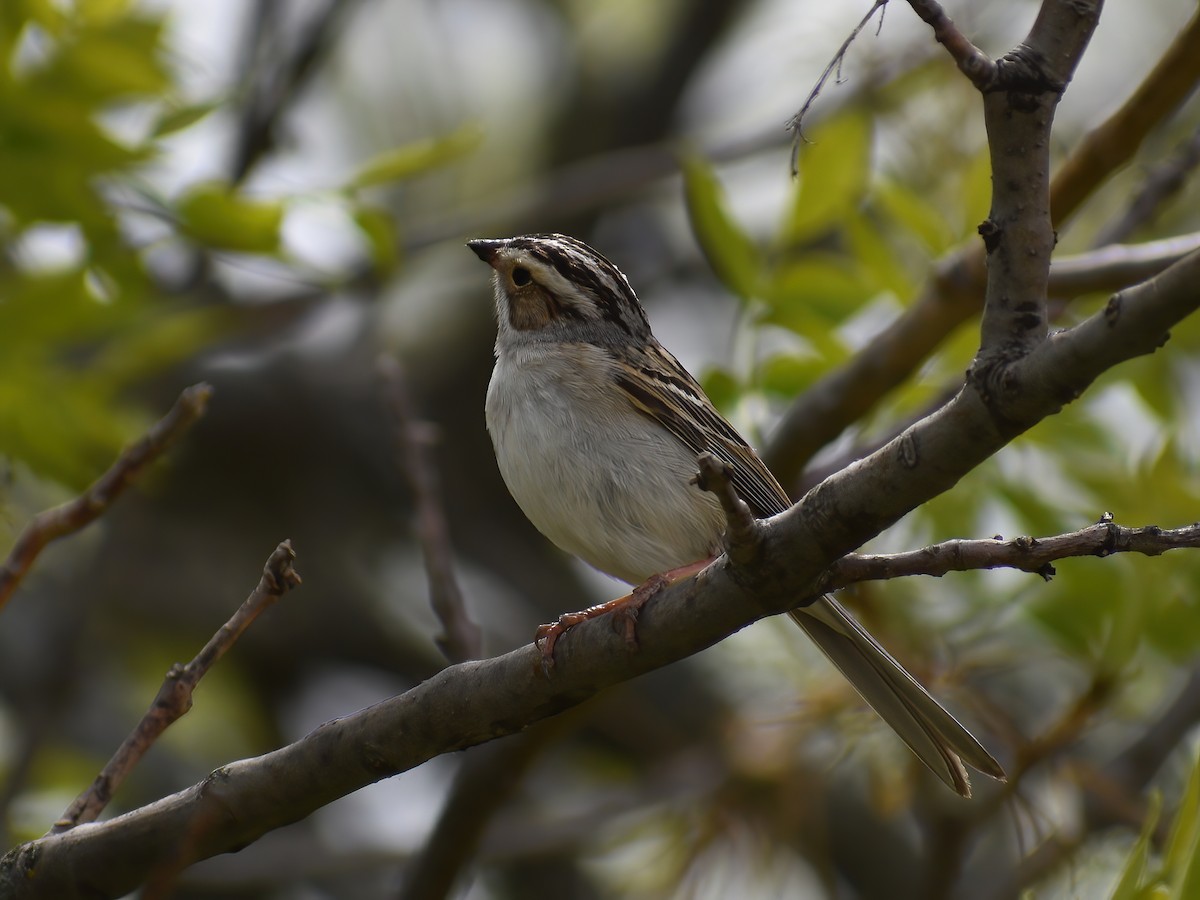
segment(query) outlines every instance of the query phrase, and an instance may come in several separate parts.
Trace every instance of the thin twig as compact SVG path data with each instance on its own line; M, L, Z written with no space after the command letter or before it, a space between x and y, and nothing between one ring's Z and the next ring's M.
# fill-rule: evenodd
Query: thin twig
M144 437L124 450L110 468L78 497L69 502L37 514L25 527L0 570L0 609L5 604L27 573L40 553L51 541L79 531L103 514L123 491L156 459L178 440L205 412L213 391L209 385L201 383L185 389L167 415L154 425Z
M700 489L714 494L721 504L726 520L726 540L728 557L737 565L749 565L761 549L759 535L759 525L747 503L738 496L731 479L732 471L728 465L710 452L703 452L698 457L699 470L692 480Z
M521 784L529 768L547 744L562 728L551 723L543 723L537 728L470 750L457 773L437 822L424 847L405 869L401 890L396 895L407 900L441 900L449 895L461 872L476 855L482 837L498 811L508 802Z
M933 28L935 39L945 47L962 73L982 92L992 89L998 79L999 69L994 61L961 33L935 0L908 0L909 4L921 19Z
M292 102L298 97L330 54L346 17L354 11L356 4L345 0L331 0L318 12L312 15L296 42L272 71L256 71L259 64L266 68L265 59L260 59L260 51L266 42L276 43L279 32L277 20L287 6L267 0L261 0L254 12L255 19L244 57L243 77L252 80L234 137L235 141L230 174L234 184L243 181L256 163L275 146L275 130Z
M185 666L175 665L169 670L150 708L86 791L81 793L51 829L51 834L61 833L83 823L95 821L125 778L164 731L191 708L193 690L206 673L231 647L260 614L302 581L293 566L295 554L289 541L284 541L273 552L266 563L259 583L230 619L219 629L195 658Z
M391 357L381 356L377 364L395 424L394 435L401 467L409 481L417 508L417 529L429 581L431 605L443 628L443 635L435 639L438 647L451 663L480 658L482 643L480 627L469 617L455 574L448 526L443 509L437 469L431 450L435 442L433 426L418 419L400 365Z
M997 568L1013 568L1040 575L1048 582L1056 573L1052 563L1063 558L1086 556L1107 556L1115 553L1130 552L1153 556L1175 549L1200 547L1200 523L1170 530L1152 526L1133 528L1120 526L1110 520L1103 521L1074 532L1043 538L1021 537L1010 540L953 540L912 551L882 555L851 554L832 564L821 583L821 590L832 590L863 581L919 575L939 577L949 572Z
M800 144L805 140L802 129L803 120L823 88L829 77L836 71L840 72L840 68L850 46L874 16L877 11L881 11L887 4L888 0L874 0L873 5L852 30L823 71L798 112L787 122L786 129L793 133L793 141L791 159L791 171L793 176L798 175L798 159ZM882 29L882 11L879 26Z
M1108 223L1094 238L1093 245L1099 247L1124 241L1139 228L1152 220L1163 205L1177 194L1185 184L1189 175L1200 165L1200 128L1197 128L1183 145L1168 159L1157 164L1149 170L1140 189L1129 202L1124 214Z

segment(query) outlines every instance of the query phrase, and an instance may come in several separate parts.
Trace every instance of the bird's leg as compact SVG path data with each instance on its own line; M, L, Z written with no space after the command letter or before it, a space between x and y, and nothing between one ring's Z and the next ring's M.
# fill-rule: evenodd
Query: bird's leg
M563 614L556 622L542 625L536 630L535 643L541 650L543 671L548 672L554 667L554 647L559 637L572 627L583 622L610 612L614 614L612 622L614 630L623 635L628 646L634 650L637 646L636 626L640 609L654 596L667 586L697 573L709 564L715 556L707 558L653 575L627 595L575 612Z

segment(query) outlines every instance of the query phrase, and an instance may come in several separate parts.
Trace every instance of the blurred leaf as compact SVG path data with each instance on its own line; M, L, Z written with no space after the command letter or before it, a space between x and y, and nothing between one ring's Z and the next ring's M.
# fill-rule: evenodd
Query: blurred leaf
M763 265L760 253L749 237L733 219L727 210L723 189L708 164L694 156L683 160L683 167L686 207L693 232L710 266L721 282L736 296L745 301L758 296Z
M1139 579L1129 577L1130 562L1122 562L1115 574L1123 577L1114 578L1110 588L1113 600L1110 606L1112 619L1107 623L1105 639L1100 654L1100 662L1104 671L1115 677L1126 671L1143 641L1144 629L1144 603L1141 594L1144 588Z
M117 18L127 12L130 6L130 0L77 0L76 7L85 20L95 23L105 23Z
M388 211L376 207L360 206L353 211L353 219L367 241L371 260L377 272L385 276L395 270L399 257L399 240L394 218Z
M745 388L729 370L718 367L714 367L707 370L701 380L703 390L718 409L728 411L734 406Z
M126 441L144 427L145 419L115 406L105 384L69 373L31 364L16 366L6 364L0 383L0 445L8 456L27 462L34 471L77 490L82 489L108 467Z
M1118 608L1125 603L1136 602L1134 598L1124 597L1114 581L1113 568L1121 562L1117 557L1110 557L1101 562L1067 561L1058 566L1059 576L1037 593L1027 607L1030 614L1059 644L1080 660L1095 661L1114 622L1119 619Z
M1200 873L1197 869L1196 859L1200 854L1200 756L1197 756L1190 773L1185 791L1175 815L1166 844L1163 865L1165 879L1174 889L1174 896L1184 898L1200 896Z
M906 270L895 246L885 239L879 226L862 215L854 215L847 218L844 224L846 236L855 266L862 274L864 282L868 281L874 289L871 293L882 291L889 292L899 300L906 301L915 293L916 285Z
M17 354L67 338L82 341L110 333L122 324L128 308L124 305L106 306L90 295L84 283L85 274L82 268L63 272L0 283L4 298L0 305L0 366Z
M228 310L219 308L201 308L184 311L156 310L143 316L142 320L107 342L88 366L90 375L117 389L132 384L188 357L226 332L234 315Z
M763 321L782 326L807 337L817 328L827 330L831 325L840 323L860 308L872 292L852 263L843 258L827 254L807 254L802 258L781 267L764 282L760 293L768 308ZM818 326L816 318L823 320Z
M161 138L183 130L198 122L223 105L216 101L166 109L159 119L152 133L152 137Z
M1177 560L1183 571L1166 573L1146 583L1144 588L1148 610L1142 628L1147 643L1160 653L1181 664L1191 659L1200 643L1200 598L1194 588L1200 581L1200 565L1188 559Z
M1151 839L1161 811L1162 801L1161 795L1156 792L1151 796L1141 834L1128 855L1112 895L1112 900L1137 900L1141 897Z
M937 256L949 249L955 240L955 235L941 209L927 197L923 196L902 183L892 179L882 179L873 187L873 199L894 223L918 238L921 243L931 256Z
M283 205L278 201L251 201L233 192L227 184L208 182L193 187L178 204L177 210L185 233L201 244L228 250L251 253L273 254L279 250Z
M872 133L870 121L862 114L845 114L819 127L813 135L813 142L804 146L799 159L799 181L783 231L783 239L789 244L802 243L832 229L844 217L855 210L866 191L870 175Z
M27 15L30 22L35 23L52 35L59 35L65 24L66 18L62 10L51 0L25 0L21 5L22 11ZM0 22L4 22L5 14L0 12Z
M138 17L119 17L108 19L72 33L74 38L63 45L51 64L41 71L34 80L54 90L75 96L107 101L134 95L148 95L160 93L168 88L171 82L159 56L163 20Z
M364 164L345 186L345 190L354 191L367 187L403 180L448 163L476 149L482 141L483 133L477 125L469 123L442 137L424 139L377 155Z
M814 355L786 354L780 354L769 357L761 363L759 373L759 382L763 390L787 398L795 397L812 385L832 365L829 361Z
M985 146L968 165L959 171L959 188L954 194L961 199L961 207L954 211L960 218L961 225L960 234L964 236L975 234L977 227L987 216L990 210L992 190L990 157Z

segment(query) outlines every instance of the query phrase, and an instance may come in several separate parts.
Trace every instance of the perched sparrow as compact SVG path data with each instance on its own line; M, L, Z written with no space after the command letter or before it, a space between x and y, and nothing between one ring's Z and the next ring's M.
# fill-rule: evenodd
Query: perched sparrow
M694 572L721 551L725 520L717 498L694 485L698 453L709 451L731 467L733 487L759 518L784 512L791 504L785 492L745 440L717 411L695 380L653 336L645 313L624 275L603 256L579 240L557 233L498 240L473 240L467 245L493 268L498 330L495 367L486 398L486 418L501 474L517 503L535 526L556 545L599 570L636 586L658 576ZM993 758L835 599L824 597L789 614L926 765L961 796L971 795L965 763L1002 780L1005 772ZM553 640L565 626L628 602L643 603L646 593L632 595L542 628L552 662Z

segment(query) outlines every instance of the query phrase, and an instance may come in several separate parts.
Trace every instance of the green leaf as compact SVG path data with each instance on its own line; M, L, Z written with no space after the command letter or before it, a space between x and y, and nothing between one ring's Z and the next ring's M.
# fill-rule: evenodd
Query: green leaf
M211 182L200 184L192 188L179 203L177 209L185 233L195 241L208 246L239 252L269 254L277 252L280 245L280 231L283 215L283 204L278 201L252 201L236 194L226 184Z
M144 420L125 409L115 409L106 385L68 372L54 370L34 363L15 365L6 360L4 378L0 378L0 444L7 455L24 462L35 472L77 490L82 489L109 466L124 443L145 426Z
M812 143L804 146L798 161L799 175L790 210L783 228L783 241L792 245L808 241L834 228L845 216L854 211L866 192L870 176L872 135L869 120L863 115L847 114L827 123L815 132Z
M164 110L152 132L152 137L161 138L183 130L196 123L221 106L220 102L208 102L171 108Z
M770 357L761 363L759 371L759 383L764 391L786 398L793 398L810 387L831 366L831 360L815 355L787 354L779 354Z
M702 379L702 387L708 397L718 409L728 411L736 404L744 390L735 375L726 369L718 367L714 367L706 371Z
M399 240L393 216L385 210L374 207L360 206L353 211L353 219L367 241L371 260L377 272L385 276L395 270L399 256Z
M200 308L181 311L148 311L142 320L105 344L88 367L90 377L98 378L116 388L135 383L195 353L205 345L227 332L232 315L229 310L217 308Z
M92 23L107 23L122 16L129 10L130 0L78 0L75 7L84 19Z
M829 254L807 254L802 258L779 268L763 284L760 293L767 306L763 321L780 325L809 338L815 329L826 330L833 324L841 323L860 308L873 292L849 260Z
M902 301L908 301L916 291L914 280L910 277L894 244L885 239L881 228L861 214L849 216L844 225L845 233L853 259L864 280L868 279L875 292L886 291Z
M961 199L961 207L956 211L961 217L960 222L961 226L960 233L964 236L975 231L977 227L987 216L990 209L992 190L990 157L985 146L968 165L960 170L959 187L955 194Z
M1164 878L1174 888L1173 896L1183 898L1200 897L1200 868L1196 861L1200 853L1200 755L1193 764L1183 797L1176 812L1167 841L1163 864Z
M1174 560L1181 571L1161 571L1166 567L1158 567L1155 578L1146 585L1147 616L1143 625L1143 636L1150 647L1183 666L1195 655L1195 649L1200 643L1200 599L1195 590L1195 585L1200 582L1200 564L1187 559Z
M482 141L483 132L476 124L469 123L442 137L424 139L377 155L364 164L346 184L344 189L350 191L407 179L454 160L476 149Z
M1146 866L1150 848L1150 842L1161 811L1162 803L1161 795L1156 792L1151 796L1147 813L1141 834L1128 855L1112 895L1112 900L1137 900L1141 895Z
M163 23L159 18L123 17L80 31L75 39L64 46L52 65L39 75L38 80L54 89L78 96L107 100L134 95L159 94L170 86L170 78L160 58Z
M683 159L683 167L686 207L693 232L709 264L720 281L736 296L747 301L759 295L763 265L759 250L728 212L722 188L708 164L695 157Z
M917 238L931 256L940 255L954 243L955 235L940 208L928 197L897 181L883 178L873 189L873 199L892 222Z

